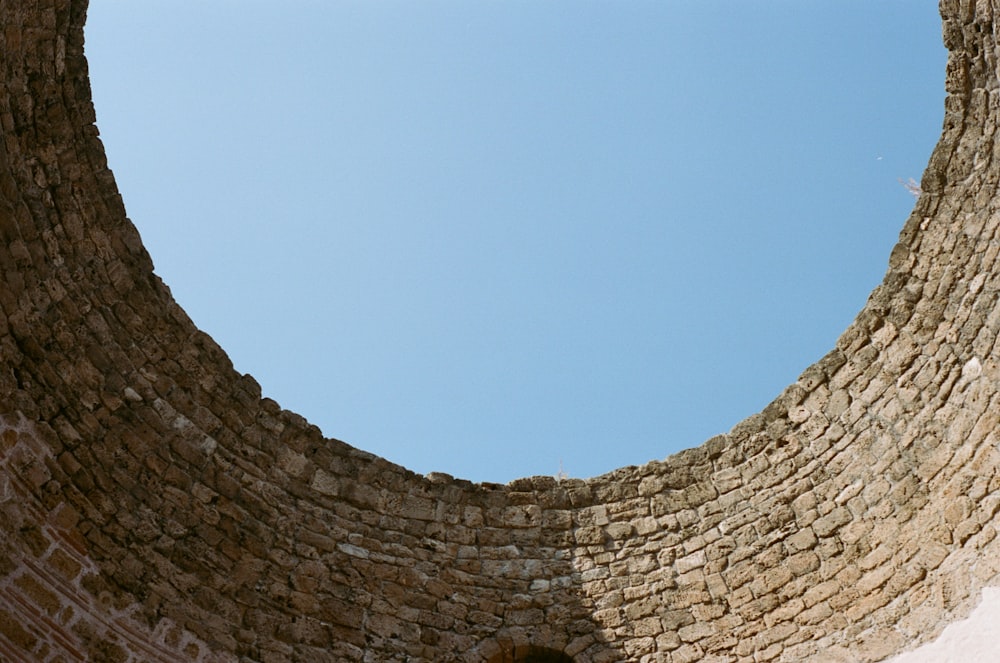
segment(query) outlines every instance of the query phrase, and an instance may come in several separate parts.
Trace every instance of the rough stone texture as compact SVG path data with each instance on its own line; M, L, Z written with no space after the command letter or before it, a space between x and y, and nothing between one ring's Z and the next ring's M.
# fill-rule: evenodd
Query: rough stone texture
M223 351L193 325L158 278L121 201L98 138L82 46L86 0L0 1L0 585L0 659L15 661L282 661L643 662L878 661L927 641L971 609L981 588L1000 581L998 414L1000 410L1000 227L996 128L1000 109L994 17L1000 0L942 0L943 36L949 51L945 128L922 180L922 194L891 255L885 280L833 349L766 409L697 449L585 481L534 477L500 485L476 485L437 474L423 477L333 439L265 397L252 378L236 373Z

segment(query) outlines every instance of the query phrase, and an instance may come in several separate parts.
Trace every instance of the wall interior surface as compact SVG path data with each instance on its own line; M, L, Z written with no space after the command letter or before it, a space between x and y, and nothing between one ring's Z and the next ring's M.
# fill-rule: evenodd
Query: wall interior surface
M969 615L983 589L1000 583L1000 450L1000 214L997 120L1000 115L995 17L1000 0L942 0L943 36L948 52L944 130L922 178L922 194L891 255L885 279L834 348L761 412L699 447L660 461L586 480L533 477L502 485L476 484L437 474L422 476L333 439L265 397L252 377L235 372L225 353L190 321L160 280L124 208L99 139L82 42L87 0L0 2L0 659L14 661L282 661L641 662L882 661L935 639L947 625Z

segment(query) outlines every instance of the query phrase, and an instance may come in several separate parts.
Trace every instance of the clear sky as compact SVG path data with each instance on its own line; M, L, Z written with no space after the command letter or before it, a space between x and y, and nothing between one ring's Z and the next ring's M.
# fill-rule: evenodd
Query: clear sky
M897 180L919 179L941 129L945 56L935 2L908 0L634 0L381 0L262 2L255 0L91 0L86 36L99 127L127 207L161 275L181 305L271 397L333 436L422 473L439 471L474 480L503 482L538 473L588 477L694 447L758 411L829 350L883 276L890 250L915 201Z

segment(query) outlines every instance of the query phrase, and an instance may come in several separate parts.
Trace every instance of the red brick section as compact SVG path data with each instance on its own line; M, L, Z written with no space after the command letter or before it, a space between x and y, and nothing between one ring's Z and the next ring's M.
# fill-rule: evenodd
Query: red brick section
M982 587L999 581L1000 544L997 540L1000 287L997 147L998 89L994 13L999 0L941 2L948 59L944 128L921 183L923 192L893 251L884 281L834 347L761 413L691 451L589 480L521 479L505 486L476 485L439 474L421 476L331 438L267 398L253 379L235 372L224 352L193 325L158 278L123 205L99 142L82 45L86 2L75 0L0 1L0 649L4 661L509 661L641 662L877 661L927 640L972 608Z

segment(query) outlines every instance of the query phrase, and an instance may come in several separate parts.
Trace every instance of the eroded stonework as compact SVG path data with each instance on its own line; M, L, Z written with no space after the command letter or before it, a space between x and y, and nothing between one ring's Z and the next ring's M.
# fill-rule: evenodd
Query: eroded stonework
M998 414L1000 410L1000 251L996 130L1000 108L994 16L1000 0L942 0L944 42L949 51L944 129L921 183L923 192L890 257L885 279L834 348L765 409L726 434L668 459L586 480L522 479L504 486L419 475L333 439L265 397L252 378L236 373L224 352L193 325L158 278L121 201L98 137L82 47L86 0L39 0L0 3L0 531L0 659L15 661L405 661L516 662L879 661L934 638L947 624L969 613L982 587L1000 583Z

